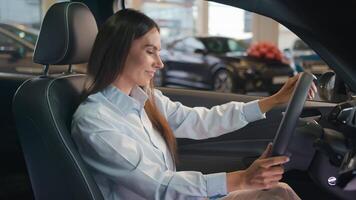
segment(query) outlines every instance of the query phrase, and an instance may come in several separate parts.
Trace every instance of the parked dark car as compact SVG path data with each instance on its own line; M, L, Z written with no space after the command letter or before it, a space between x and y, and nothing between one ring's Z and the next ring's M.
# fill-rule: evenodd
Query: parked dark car
M167 46L167 49L162 51L161 56L165 66L161 72L156 75L156 84L160 86L166 86L183 87L199 89L212 90L223 92L235 92L239 93L262 92L273 93L279 89L289 76L293 75L293 71L289 65L278 61L257 59L252 58L246 55L247 45L241 41L230 38L222 37L188 37L183 39L177 40Z
M286 48L285 53L289 54L292 66L296 72L301 72L306 71L312 73L317 76L319 76L326 72L331 71L331 70L328 65L324 62L318 54L309 47L306 43L299 39L297 39L293 44L293 45L292 49L287 49Z

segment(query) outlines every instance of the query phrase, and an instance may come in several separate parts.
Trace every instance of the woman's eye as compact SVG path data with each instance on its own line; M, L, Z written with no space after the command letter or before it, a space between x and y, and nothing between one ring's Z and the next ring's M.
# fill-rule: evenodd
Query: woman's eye
M152 51L147 51L148 54L154 54L154 52Z

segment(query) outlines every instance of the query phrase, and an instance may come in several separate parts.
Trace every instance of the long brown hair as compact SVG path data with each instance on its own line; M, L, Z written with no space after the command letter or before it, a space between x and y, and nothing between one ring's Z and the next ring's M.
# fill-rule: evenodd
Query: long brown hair
M87 72L88 76L86 87L85 97L100 91L114 82L118 75L122 73L127 56L133 41L143 36L152 29L155 28L159 31L158 25L150 18L141 12L130 9L125 9L119 11L109 18L100 28L92 49L91 55L89 59ZM145 104L144 108L153 126L163 137L168 147L174 162L177 163L177 157L176 152L177 146L174 134L167 121L160 112L156 106L153 91L154 86L151 79L150 88L151 93L148 94L148 99Z

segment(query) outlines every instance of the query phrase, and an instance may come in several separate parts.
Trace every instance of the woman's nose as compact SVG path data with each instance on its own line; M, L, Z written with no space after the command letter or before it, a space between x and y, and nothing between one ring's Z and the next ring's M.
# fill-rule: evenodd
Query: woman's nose
M161 59L159 55L157 59L156 66L157 68L162 69L164 66L164 64Z

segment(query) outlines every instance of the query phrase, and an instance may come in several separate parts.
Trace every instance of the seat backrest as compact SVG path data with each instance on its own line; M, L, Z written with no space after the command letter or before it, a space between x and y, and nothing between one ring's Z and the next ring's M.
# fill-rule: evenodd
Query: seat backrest
M32 77L27 75L18 75L14 74L0 73L0 132L1 136L0 145L0 158L2 159L2 163L0 167L0 180L7 180L0 183L1 190L0 199L6 197L9 199L13 199L19 197L27 197L31 198L33 195L22 151L16 132L15 122L12 116L12 99L18 87L26 80ZM21 186L21 189L13 187L14 185Z
M23 83L16 92L13 103L13 110L17 129L34 193L35 199L59 199L63 200L80 199L103 199L102 194L81 158L71 137L70 133L72 116L79 104L85 81L87 75L79 74L52 77L46 76L33 78ZM48 11L42 24L34 56L34 61L45 65L54 64L75 64L87 61L97 32L97 26L94 18L89 10L84 4L75 2L61 2L53 5Z

